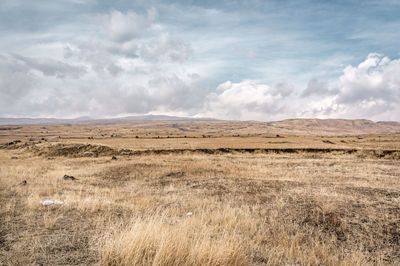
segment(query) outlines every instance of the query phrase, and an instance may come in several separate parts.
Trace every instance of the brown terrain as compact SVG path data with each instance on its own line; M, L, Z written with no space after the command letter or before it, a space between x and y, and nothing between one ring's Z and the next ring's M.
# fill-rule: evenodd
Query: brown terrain
M400 122L374 122L367 120L338 120L298 119L273 122L188 121L90 121L59 125L0 125L0 264L7 265L263 265L400 265Z

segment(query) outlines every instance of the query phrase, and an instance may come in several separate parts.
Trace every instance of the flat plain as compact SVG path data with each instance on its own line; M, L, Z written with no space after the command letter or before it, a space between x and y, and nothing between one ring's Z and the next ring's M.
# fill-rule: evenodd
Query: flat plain
M333 121L323 127L315 120L293 125L293 121L273 125L255 122L140 122L58 125L0 126L0 263L4 265L238 265L395 265L400 263L400 133L388 123L381 133L374 125L367 131L362 126L366 121L347 122L348 127ZM55 204L43 205L45 200L51 200ZM64 178L65 174L76 179Z

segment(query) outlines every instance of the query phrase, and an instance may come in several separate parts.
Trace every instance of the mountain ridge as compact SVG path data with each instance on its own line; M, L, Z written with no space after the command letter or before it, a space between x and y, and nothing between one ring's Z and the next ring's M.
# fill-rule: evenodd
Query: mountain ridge
M130 116L111 118L93 118L85 116L86 117L69 118L30 118L26 117L20 118L10 118L0 117L0 125L50 125L71 123L76 124L84 124L86 123L93 124L97 122L101 124L103 122L105 123L125 121L217 121L217 119L209 118L201 118L183 117L163 115L144 115L140 116Z
M17 126L40 125L58 125L97 126L128 125L132 123L141 124L156 123L184 123L203 122L205 126L214 123L222 130L229 130L230 126L234 132L240 131L240 128L246 129L251 132L258 133L294 134L329 135L373 134L383 134L400 133L400 122L394 121L379 121L375 122L367 119L339 119L297 118L266 122L254 121L236 121L220 120L209 118L199 118L183 117L160 115L146 115L144 116L129 116L116 118L94 119L87 117L81 117L74 119L36 118L0 118L0 126Z

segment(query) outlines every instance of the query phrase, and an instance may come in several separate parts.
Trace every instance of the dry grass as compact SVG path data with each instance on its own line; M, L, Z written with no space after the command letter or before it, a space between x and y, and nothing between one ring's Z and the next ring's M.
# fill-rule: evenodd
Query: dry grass
M217 232L210 231L206 223L209 218L203 217L203 219L189 217L171 223L168 218L158 216L154 216L146 219L140 219L132 221L129 229L118 233L117 235L107 241L102 252L102 259L100 264L105 265L197 265L244 265L249 261L238 236L234 235L227 231Z
M338 265L391 265L400 263L400 168L398 158L338 153L253 154L249 153L203 154L192 153L174 154L143 154L139 156L118 156L116 161L109 156L74 158L66 156L44 156L25 148L0 150L0 265L27 265L31 264L58 265L98 264L105 265L258 265L265 264ZM42 206L40 202L46 199L62 200L65 204ZM63 174L74 175L78 181L63 180ZM51 144L43 142L35 145L44 151ZM122 139L107 139L117 148ZM242 146L246 144L247 138L239 138ZM381 137L396 140L394 136ZM137 138L126 140L133 143ZM307 146L307 139L302 145Z

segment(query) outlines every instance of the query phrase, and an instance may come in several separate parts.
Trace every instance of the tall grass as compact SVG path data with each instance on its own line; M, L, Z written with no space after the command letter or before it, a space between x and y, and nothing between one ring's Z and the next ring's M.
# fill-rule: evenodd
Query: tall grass
M207 225L192 217L188 217L173 224L168 223L163 217L154 216L149 218L136 220L128 229L124 230L108 240L105 245L102 254L101 265L212 265L247 265L249 262L244 247L239 239L234 232L226 231L222 231L218 234L212 234Z

